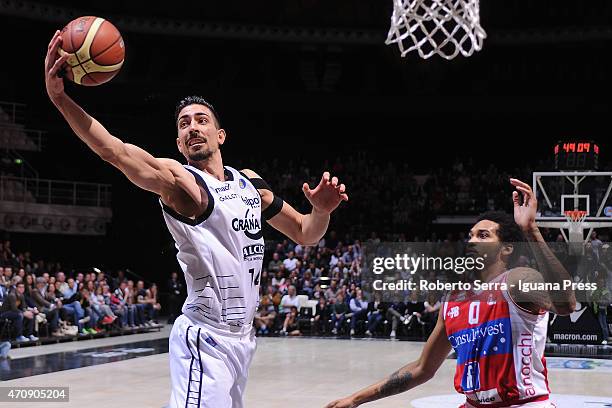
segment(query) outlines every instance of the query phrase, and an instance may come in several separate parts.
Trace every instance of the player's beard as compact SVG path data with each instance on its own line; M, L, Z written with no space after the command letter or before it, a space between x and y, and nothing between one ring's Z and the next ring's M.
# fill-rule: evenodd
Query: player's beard
M212 149L202 149L198 151L193 153L189 153L189 160L192 161L197 162L202 161L206 161L211 157L213 153Z

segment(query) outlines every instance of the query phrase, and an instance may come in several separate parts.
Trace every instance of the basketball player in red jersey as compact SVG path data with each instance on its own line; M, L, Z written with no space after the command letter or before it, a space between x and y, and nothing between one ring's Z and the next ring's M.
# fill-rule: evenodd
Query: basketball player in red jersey
M463 408L540 407L551 407L544 354L548 316L548 310L565 316L575 309L575 296L572 290L561 291L553 298L546 292L519 293L518 282L555 282L560 284L572 278L547 246L535 222L537 203L530 185L515 179L509 181L517 191L513 191L514 217L498 212L484 213L470 231L468 249L478 251L477 247L489 247L487 261L479 277L483 282L498 283L501 290L460 292L452 293L446 299L433 332L426 343L419 359L404 366L388 377L345 398L330 403L325 408L354 408L366 403L409 390L431 379L446 358L452 347L458 356L454 384L456 390L467 397ZM541 272L528 268L507 269L516 253L513 243L527 240L538 263Z

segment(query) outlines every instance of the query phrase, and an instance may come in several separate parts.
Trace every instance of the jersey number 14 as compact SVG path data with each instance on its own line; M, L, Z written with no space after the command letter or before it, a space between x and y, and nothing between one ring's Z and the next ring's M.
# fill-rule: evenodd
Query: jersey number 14
M257 275L255 275L255 268L250 268L249 271L252 277L252 284L256 286L259 285L261 271L260 269L257 273Z

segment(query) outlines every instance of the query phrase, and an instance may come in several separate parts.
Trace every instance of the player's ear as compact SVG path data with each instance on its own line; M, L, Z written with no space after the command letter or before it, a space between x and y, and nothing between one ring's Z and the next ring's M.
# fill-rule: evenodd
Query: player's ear
M224 129L219 129L217 134L218 140L219 145L223 145L226 138L226 133Z
M508 244L504 243L502 246L502 248L501 252L502 256L509 256L513 253L514 249L514 247L512 244Z

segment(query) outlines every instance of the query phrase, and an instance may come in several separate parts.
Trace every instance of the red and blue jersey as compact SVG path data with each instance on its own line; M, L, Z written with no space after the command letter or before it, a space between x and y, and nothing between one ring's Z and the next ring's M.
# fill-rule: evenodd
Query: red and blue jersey
M522 308L515 303L501 284L505 285L507 272L498 277L490 283L501 283L496 290L454 292L449 295L443 309L446 332L450 343L457 355L457 363L454 381L455 390L467 396L467 404L477 407L504 407L548 400L549 391L544 353L548 316L546 312L535 314Z

